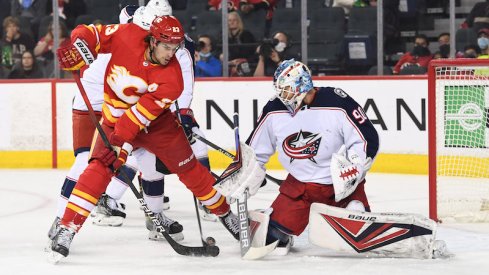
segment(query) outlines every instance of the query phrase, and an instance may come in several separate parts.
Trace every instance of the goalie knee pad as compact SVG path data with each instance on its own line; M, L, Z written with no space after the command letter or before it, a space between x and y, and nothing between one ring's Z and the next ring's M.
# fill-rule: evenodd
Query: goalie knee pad
M281 226L272 220L271 219L268 226L268 230L266 239L266 243L267 245L279 240L279 246L287 244L290 239L290 235L286 233L283 230L285 229L279 229L284 227Z
M346 207L346 209L354 211L359 211L363 212L365 211L365 207L362 202L361 202L357 200L352 200Z

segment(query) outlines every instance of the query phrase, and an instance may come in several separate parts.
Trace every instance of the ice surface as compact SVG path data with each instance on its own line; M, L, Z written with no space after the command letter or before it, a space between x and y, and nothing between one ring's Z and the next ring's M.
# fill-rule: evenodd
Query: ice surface
M308 244L307 231L297 239L289 255L269 257L258 261L245 261L240 259L239 245L220 223L203 222L204 236L214 236L222 252L215 259L178 256L166 242L156 242L148 240L144 222L144 215L129 189L122 199L127 205L127 219L121 228L92 226L90 218L72 243L70 255L56 266L48 263L43 249L47 241L47 232L56 214L56 200L67 170L0 170L0 275L43 274L51 275L104 274L132 275L200 274L270 274L274 275L291 274L307 275L312 274L411 274L489 274L489 224L462 224L440 225L437 238L445 240L450 251L455 254L455 258L430 260L352 257ZM428 182L425 176L381 174L368 174L366 190L373 211L404 212L428 215ZM165 213L184 225L185 245L201 245L194 208L192 195L173 175L167 178L166 192L171 199L171 208ZM249 200L249 209L268 207L277 194L278 186L270 182ZM270 171L273 176L284 178L284 171Z

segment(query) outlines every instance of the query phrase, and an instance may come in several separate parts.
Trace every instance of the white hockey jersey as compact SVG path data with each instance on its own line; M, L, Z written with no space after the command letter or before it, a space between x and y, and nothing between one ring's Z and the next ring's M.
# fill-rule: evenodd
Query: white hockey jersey
M330 166L332 154L337 152L343 144L350 150L354 150L359 156L364 158L368 157L375 158L379 145L379 138L376 130L359 104L339 88L323 87L318 89L315 97L312 103L301 108L294 117L289 112L281 101L277 98L272 98L264 107L256 127L248 138L247 142L255 151L259 163L263 166L277 150L280 163L289 173L299 181L323 184L332 184Z

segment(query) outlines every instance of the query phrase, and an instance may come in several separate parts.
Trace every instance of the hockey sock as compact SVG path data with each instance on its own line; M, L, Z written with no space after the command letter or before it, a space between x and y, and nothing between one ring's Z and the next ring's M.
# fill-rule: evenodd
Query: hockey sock
M120 200L127 189L128 187L127 180L128 180L132 181L136 175L137 171L126 165L124 165L119 169L121 170L116 176L112 177L111 181L107 187L105 193L112 198L116 200Z
M62 186L60 196L58 200L57 207L57 217L62 218L70 196L75 185L76 184L81 173L84 171L88 164L88 159L89 151L81 151L76 154L75 161L71 167L66 177Z
M218 216L226 214L230 209L229 205L226 201L226 198L219 192L215 189L213 187L215 180L213 176L209 172L202 164L197 163L190 169L185 171L178 174L179 178L201 203L214 214L218 215Z
M81 227L90 213L96 205L100 196L107 186L113 173L110 169L106 167L98 160L93 160L85 170L85 171L80 177L77 184L75 186L70 197L63 217L61 223L66 226L75 229L77 232Z
M209 170L210 170L210 165L209 158L207 157L203 158L199 158L198 160L203 166Z
M154 181L150 181L143 179L141 180L142 184L143 192L143 196L150 210L155 213L159 213L163 211L163 202L164 182L164 178Z
M57 217L61 218L64 214L67 203L70 196L75 185L76 185L77 181L68 177L66 177L62 187L60 197L58 198L57 209Z

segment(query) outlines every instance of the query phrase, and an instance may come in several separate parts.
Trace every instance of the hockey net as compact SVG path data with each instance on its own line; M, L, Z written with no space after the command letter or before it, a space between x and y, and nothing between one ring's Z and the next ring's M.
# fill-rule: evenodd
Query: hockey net
M429 173L430 195L430 218L443 222L489 222L489 76L489 59L484 60L476 59L459 59L455 60L437 60L430 63L428 75L429 97Z

